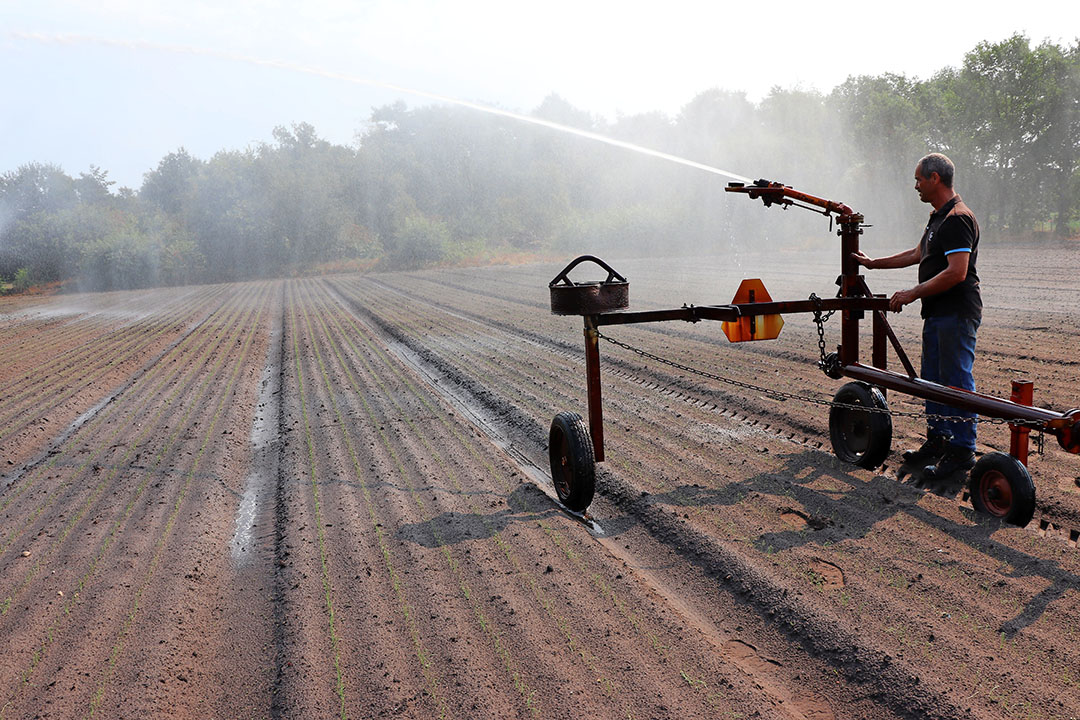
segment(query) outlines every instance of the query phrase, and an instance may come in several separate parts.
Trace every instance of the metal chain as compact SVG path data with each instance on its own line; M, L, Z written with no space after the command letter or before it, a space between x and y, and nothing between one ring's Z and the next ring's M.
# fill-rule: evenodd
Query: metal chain
M920 411L901 411L849 403L844 403L783 391L729 378L682 364L628 344L607 336L596 330L598 337L612 344L632 352L640 356L688 373L751 391L760 392L771 398L783 400L795 400L828 407L885 414L895 417L905 417L919 419L1000 425L1011 424L1040 429L1044 426L1042 422L1018 418L983 418L945 415ZM1041 440L1036 440L1037 446L1041 448Z
M820 355L819 367L824 368L827 362L827 355L824 328L824 323L828 321L837 310L832 310L826 313L822 313L821 306L822 300L815 293L811 293L809 299L815 303L815 309L813 315L813 320L816 325Z

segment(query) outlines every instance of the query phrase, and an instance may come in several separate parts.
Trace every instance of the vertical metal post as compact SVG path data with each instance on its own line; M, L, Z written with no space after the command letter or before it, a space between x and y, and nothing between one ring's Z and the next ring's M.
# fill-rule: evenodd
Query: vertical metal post
M600 462L604 461L603 422L599 351L599 334L591 316L584 316L584 322L588 407L590 433L593 441L595 461Z
M859 273L860 264L851 256L859 250L859 237L862 233L861 225L864 218L858 213L843 214L838 219L842 258L841 263L842 273L840 279L842 297L854 297L861 293L862 282ZM850 365L858 362L859 348L859 323L864 313L860 310L843 310L842 315L841 345L839 356L841 365Z
M1030 427L1010 424L1011 435L1010 442L1010 454L1026 466L1028 458ZM1029 406L1033 405L1033 381L1013 380L1010 400L1019 404Z
M885 328L884 313L876 311L872 313L872 363L874 367L881 369L887 369L886 341L887 337Z

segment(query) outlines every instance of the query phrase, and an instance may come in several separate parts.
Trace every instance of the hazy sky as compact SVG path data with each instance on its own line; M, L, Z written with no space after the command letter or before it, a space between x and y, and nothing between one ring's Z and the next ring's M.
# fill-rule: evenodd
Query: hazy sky
M828 91L852 75L894 72L925 79L945 66L957 66L980 40L998 41L1020 31L1033 40L1071 44L1080 32L1080 11L1074 1L1028 0L1020 13L1013 2L954 0L945 3L685 1L646 2L570 0L524 3L501 0L290 0L97 0L93 3L58 0L0 0L0 98L0 173L31 161L54 162L74 176L96 164L121 184L135 188L164 155L182 146L200 158L270 139L272 127L306 120L332 142L351 143L373 108L401 99L415 105L434 101L363 82L379 83L528 112L554 92L579 108L605 117L659 110L673 116L698 93L712 87L744 91L756 101L774 86Z

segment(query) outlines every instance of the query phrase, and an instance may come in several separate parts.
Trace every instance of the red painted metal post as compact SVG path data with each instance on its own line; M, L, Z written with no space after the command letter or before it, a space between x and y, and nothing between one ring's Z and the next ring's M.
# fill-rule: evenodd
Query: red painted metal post
M603 421L599 351L599 334L591 316L584 316L584 322L588 407L590 433L593 441L595 461L600 462L604 461Z
M852 297L862 293L863 281L859 273L860 264L851 256L859 250L859 237L862 233L863 215L846 210L838 219L842 258L841 263L842 273L840 279L842 297ZM857 364L859 353L859 323L863 315L863 310L850 310L844 309L842 313L841 342L839 357L841 365Z
M1026 466L1028 458L1030 427L1010 424L1011 433L1010 444L1010 454ZM1033 405L1033 381L1013 380L1010 399L1018 404L1029 406Z

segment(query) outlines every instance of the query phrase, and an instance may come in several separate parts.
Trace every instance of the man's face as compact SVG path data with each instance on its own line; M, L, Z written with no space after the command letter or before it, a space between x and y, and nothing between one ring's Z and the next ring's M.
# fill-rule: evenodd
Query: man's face
M923 176L921 166L917 166L915 170L915 189L919 194L921 202L930 203L933 192L940 180L939 176L935 173L930 173L929 177Z

